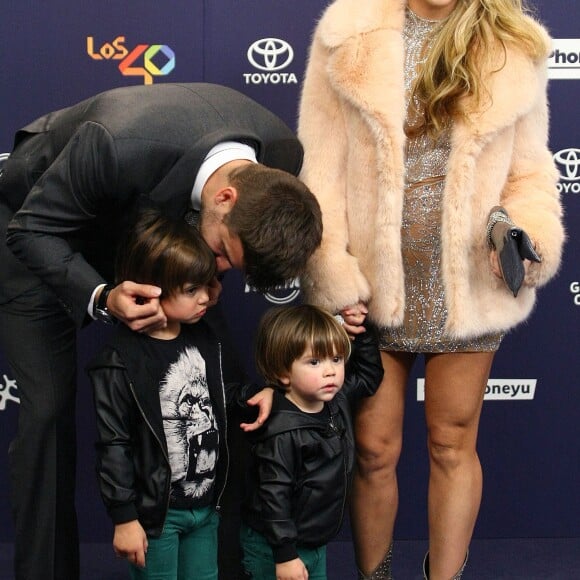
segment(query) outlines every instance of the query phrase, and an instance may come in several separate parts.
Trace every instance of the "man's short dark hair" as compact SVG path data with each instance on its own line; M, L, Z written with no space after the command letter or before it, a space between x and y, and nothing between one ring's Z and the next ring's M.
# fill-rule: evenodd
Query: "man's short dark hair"
M320 206L309 188L296 177L287 172L257 164L250 164L234 170L229 176L230 182L238 191L238 198L232 210L226 217L225 222L231 232L239 236L244 250L245 274L249 284L262 291L274 288L302 274L309 258L321 243L322 231L322 220Z

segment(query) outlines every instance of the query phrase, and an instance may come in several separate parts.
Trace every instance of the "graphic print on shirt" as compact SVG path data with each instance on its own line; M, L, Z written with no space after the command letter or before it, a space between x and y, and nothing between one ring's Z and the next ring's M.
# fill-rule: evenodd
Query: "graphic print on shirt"
M189 347L180 353L178 359L169 366L167 373L160 385L160 402L172 473L173 494L194 499L204 496L211 489L215 476L218 448L218 436L217 423L212 407L208 387L205 361L196 347Z

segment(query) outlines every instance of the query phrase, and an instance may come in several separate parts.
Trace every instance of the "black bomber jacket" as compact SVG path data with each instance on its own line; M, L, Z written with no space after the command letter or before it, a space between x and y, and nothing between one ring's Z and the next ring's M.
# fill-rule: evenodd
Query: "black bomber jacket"
M326 404L329 411L329 422L323 424L287 401L282 392L276 392L271 416L261 429L249 435L251 442L252 463L247 486L248 496L243 508L244 523L264 536L272 548L275 561L281 563L298 557L297 546L313 548L327 544L338 532L342 524L355 458L354 441L351 408L358 398L374 395L384 375L376 339L370 330L354 339L353 351L346 368L345 383L334 399Z
M97 415L97 473L101 496L113 523L117 524L138 519L149 536L158 537L162 530L168 508L171 477L171 473L159 399L159 386L151 380L140 341L143 337L120 324L110 342L86 367L93 385L95 406ZM192 335L192 343L198 348L206 363L206 371L211 400L218 423L220 447L214 498L217 509L226 484L229 462L229 451L227 445L227 428L226 404L239 406L243 416L245 410L248 421L254 420L255 410L247 407L245 401L259 391L259 387L229 380L224 377L221 344L204 320L192 325L182 325L182 331Z

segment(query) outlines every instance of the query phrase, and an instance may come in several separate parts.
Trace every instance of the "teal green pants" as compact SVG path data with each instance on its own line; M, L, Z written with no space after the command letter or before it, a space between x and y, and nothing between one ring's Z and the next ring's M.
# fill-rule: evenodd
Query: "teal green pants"
M133 580L218 580L217 549L218 545L217 536L219 518L213 506L199 509L169 509L162 533L159 538L148 538L149 543L146 558L146 565L144 569L131 564L130 572Z
M276 580L275 565L271 548L263 535L244 525L241 532L241 544L244 552L243 563L246 572L250 574L252 579L257 580ZM326 563L326 545L321 547L312 549L298 547L298 553L300 558L308 570L309 580L327 580Z

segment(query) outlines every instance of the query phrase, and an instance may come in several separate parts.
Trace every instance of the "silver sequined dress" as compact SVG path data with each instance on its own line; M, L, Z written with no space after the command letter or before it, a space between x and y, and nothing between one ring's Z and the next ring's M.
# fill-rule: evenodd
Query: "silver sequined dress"
M477 337L467 340L454 339L446 335L444 330L447 313L441 275L441 210L444 182L450 149L450 124L436 138L423 132L412 131L421 123L421 103L415 98L410 102L411 88L423 59L424 48L442 22L423 19L407 9L403 35L405 44L405 88L407 96L406 145L405 174L406 178L402 228L402 250L405 280L406 305L403 325L395 328L381 328L380 349L413 352L427 352L496 351L503 336L498 334Z

